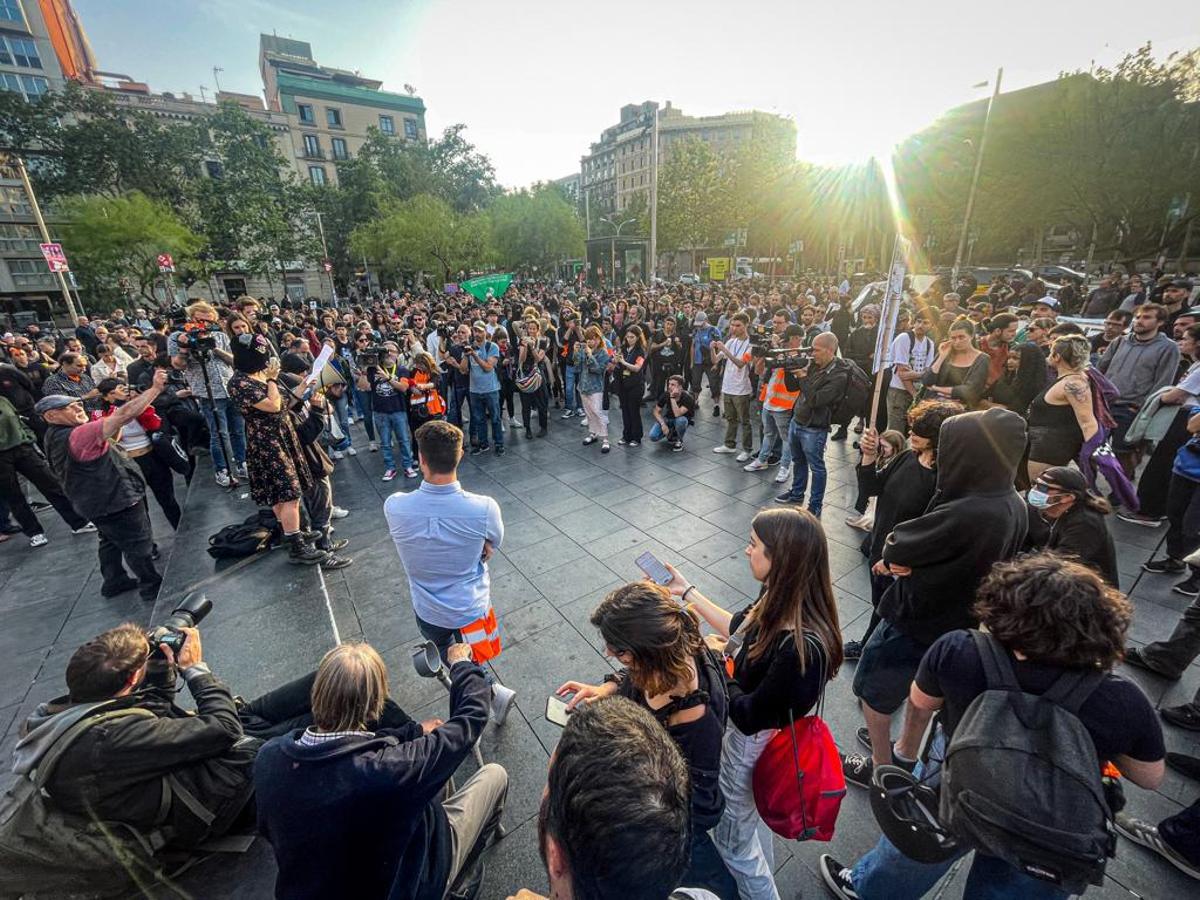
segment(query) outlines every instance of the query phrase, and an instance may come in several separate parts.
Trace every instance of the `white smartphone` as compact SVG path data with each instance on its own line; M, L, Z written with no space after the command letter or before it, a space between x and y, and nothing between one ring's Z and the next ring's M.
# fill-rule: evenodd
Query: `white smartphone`
M645 551L635 561L636 565L656 584L665 585L671 582L673 577L664 564L649 551Z
M546 717L549 721L564 728L571 711L567 707L567 701L555 695L550 695L547 701Z

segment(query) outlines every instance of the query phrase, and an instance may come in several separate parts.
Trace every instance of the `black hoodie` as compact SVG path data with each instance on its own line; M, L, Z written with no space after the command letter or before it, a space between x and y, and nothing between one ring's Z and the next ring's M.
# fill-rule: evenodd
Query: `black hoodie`
M896 526L884 543L882 558L888 563L911 567L912 574L897 579L880 601L880 615L915 640L930 644L946 632L977 625L971 611L977 586L997 561L1013 557L1024 543L1028 522L1024 503L1013 488L1014 476L1026 444L1026 424L1020 415L1005 409L995 408L949 417L941 427L938 446L937 488L925 514Z

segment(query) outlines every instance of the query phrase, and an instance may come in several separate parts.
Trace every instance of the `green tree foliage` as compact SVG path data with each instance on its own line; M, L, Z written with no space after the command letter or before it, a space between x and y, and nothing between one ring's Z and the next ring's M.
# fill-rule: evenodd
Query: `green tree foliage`
M732 167L718 157L708 144L698 139L689 139L672 145L670 153L660 166L658 180L658 245L661 250L692 251L692 270L695 271L695 250L720 244L734 219Z
M121 299L120 279L129 279L130 286L153 302L152 288L158 277L157 254L171 253L179 266L187 266L202 250L205 240L186 226L167 205L135 191L119 197L97 195L60 198L55 207L66 219L60 228L65 246L69 249L72 268L82 287L90 297L110 303Z
M435 196L425 194L390 204L381 217L357 227L351 235L350 246L353 253L365 255L391 275L407 271L435 272L444 280L451 280L456 272L477 266L487 255L488 239L488 222L484 213L458 213L449 203Z
M581 257L584 251L584 228L573 206L557 187L539 183L531 189L513 192L497 198L491 205L488 212L492 245L495 260L504 269L529 269L536 266L542 272L550 271L562 260Z

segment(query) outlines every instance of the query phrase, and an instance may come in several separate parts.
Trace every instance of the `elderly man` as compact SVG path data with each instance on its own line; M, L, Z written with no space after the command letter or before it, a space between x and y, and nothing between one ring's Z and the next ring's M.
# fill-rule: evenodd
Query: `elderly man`
M153 535L145 498L146 486L140 471L115 443L124 424L135 420L158 397L167 378L166 370L157 370L148 389L102 418L91 422L78 398L50 393L35 404L35 410L49 424L44 445L50 466L78 514L92 521L99 532L99 560L103 579L101 593L108 598L138 586L143 600L154 602L162 578L155 568ZM122 562L122 556L137 576L136 581L128 575Z

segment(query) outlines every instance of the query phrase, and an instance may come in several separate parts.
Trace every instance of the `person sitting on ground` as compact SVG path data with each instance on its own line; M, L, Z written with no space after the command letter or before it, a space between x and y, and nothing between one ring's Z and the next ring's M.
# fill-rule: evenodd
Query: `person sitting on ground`
M675 740L688 763L692 778L692 857L680 884L709 889L722 898L736 899L737 886L714 846L709 831L717 825L725 804L718 780L721 764L721 750L727 710L726 680L714 654L705 647L695 611L680 608L665 587L646 581L628 584L608 594L591 616L590 622L598 629L609 654L625 667L615 675L608 674L600 686L569 680L557 690L559 696L571 695L568 711L607 696L622 695L647 709Z
M682 375L674 374L667 379L667 391L659 397L652 411L655 422L649 433L650 442L656 442L666 439L674 452L682 452L684 436L696 411L696 402L692 395L684 390L684 379Z
M610 697L579 707L569 718L552 756L538 817L539 844L549 881L548 897L558 900L669 900L713 900L714 895L701 888L677 887L687 867L692 845L690 830L691 788L687 763L674 740L646 709L623 697ZM548 898L523 888L507 900L546 900Z
M480 855L499 826L509 783L506 771L496 763L483 765L460 789L446 797L446 786L487 725L488 690L482 669L471 661L469 645L456 643L448 652L451 682L449 719L386 726L381 718L388 693L387 668L377 652L365 642L340 644L324 656L312 683L312 724L271 740L260 749L253 773L259 831L273 847L278 865L276 897L436 898L457 896L477 886L482 876Z
M1059 466L1044 470L1028 492L1026 499L1030 512L1028 540L1030 544L1077 560L1097 572L1112 586L1120 588L1115 546L1104 519L1113 511L1108 501L1088 489L1087 481L1079 470L1071 467Z
M1128 600L1092 569L1049 553L996 564L978 591L973 613L1008 658L1022 691L1042 695L1063 675L1076 671L1104 673L1098 684L1078 708L1078 717L1092 740L1100 767L1111 761L1129 782L1154 791L1163 781L1165 748L1152 705L1137 684L1111 671L1120 660L1133 609ZM940 636L925 653L911 683L903 732L895 745L895 758L924 780L936 778L945 749L969 706L990 687L977 643L970 630L957 629ZM901 900L923 897L969 847L938 863L918 862L905 856L884 836L873 850L849 868L827 854L821 857L819 869L828 887L842 900L868 900L879 897ZM1069 894L1051 882L1021 872L996 857L975 852L963 895L1064 900ZM921 763L921 741L935 712L942 711L925 763Z

